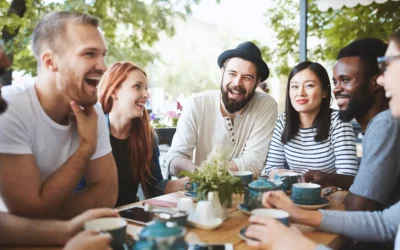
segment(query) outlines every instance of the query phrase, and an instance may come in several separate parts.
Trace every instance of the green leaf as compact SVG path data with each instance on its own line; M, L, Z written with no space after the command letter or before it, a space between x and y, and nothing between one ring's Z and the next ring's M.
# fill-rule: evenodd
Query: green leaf
M184 177L186 176L190 178L193 178L197 176L195 173L188 171L181 171L178 175L178 177Z
M326 12L322 12L317 9L316 0L310 0L308 10L308 60L315 61L326 61L330 62L335 61L339 50L355 39L366 37L372 37L381 39L387 42L389 34L397 29L400 25L400 2L388 1L382 4L373 3L367 6L360 5L350 8L345 7L338 10L334 10L330 9ZM300 12L298 0L273 0L272 8L265 11L266 24L275 31L276 36L271 38L277 46L273 50L262 52L264 58L271 58L271 64L268 60L268 66L278 75L288 76L290 69L299 62L299 20Z

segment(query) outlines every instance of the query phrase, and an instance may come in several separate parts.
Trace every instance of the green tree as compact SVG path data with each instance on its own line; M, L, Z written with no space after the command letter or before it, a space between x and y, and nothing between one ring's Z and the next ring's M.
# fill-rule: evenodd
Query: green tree
M343 8L339 10L334 10L330 9L326 12L322 12L317 9L316 0L309 0L308 27L308 36L309 40L319 41L319 44L315 46L308 46L308 56L309 60L322 61L334 61L339 50L350 42L358 38L371 37L387 40L389 34L400 27L400 2L395 2L389 1L383 4L374 3L370 5L366 6L359 5L353 8ZM293 65L289 65L290 58L294 58L296 64L299 60L299 0L274 0L276 7L266 11L267 24L277 33L277 49L273 52L278 62L275 72L279 74L287 75Z
M130 60L145 65L153 60L157 55L150 50L154 42L158 41L160 31L164 31L169 36L174 35L173 19L178 17L183 18L191 12L191 5L198 4L200 0L150 0L146 1L134 0L75 0L53 1L27 0L0 0L0 27L1 35L5 44L6 50L13 59L13 70L22 70L33 75L36 75L36 63L29 46L31 33L39 19L45 14L51 11L58 10L78 11L88 13L101 19L103 28L109 49L109 56L106 58L109 63L118 60Z
M191 94L209 90L216 90L221 88L221 70L217 64L217 57L224 51L236 47L239 43L243 42L243 38L239 36L232 30L191 18L188 18L184 24L178 19L176 23L176 32L175 36L161 40L153 47L160 53L160 57L147 70L150 76L150 87L163 87L167 92L168 96L175 98L182 94L189 98ZM266 62L270 62L270 49L257 41L253 41L260 49Z
M161 54L152 66L150 73L150 86L155 87L163 87L168 93L168 95L175 98L182 93L188 98L191 94L213 89L219 89L221 81L221 71L217 63L217 59L220 53L225 50L237 46L240 42L239 38L233 37L229 31L223 30L214 25L201 21L189 17L184 24L180 19L176 21L177 33L172 37L163 39L155 46L155 50Z

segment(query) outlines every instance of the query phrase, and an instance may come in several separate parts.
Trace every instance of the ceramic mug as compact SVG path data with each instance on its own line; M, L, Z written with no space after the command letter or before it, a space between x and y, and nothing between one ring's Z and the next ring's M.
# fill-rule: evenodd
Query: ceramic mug
M285 190L289 190L292 189L292 185L299 182L299 178L301 178L301 175L298 174L293 172L279 172L274 175L274 179L277 180L279 180L283 182L283 186Z
M181 226L185 227L187 224L189 215L190 214L185 211L179 211L175 213L174 213L170 219L170 221L175 222L180 226Z
M177 209L180 211L184 211L190 214L194 211L194 207L193 200L190 198L180 198L178 201L177 205Z
M102 232L111 234L112 238L112 241L110 246L114 249L118 249L122 248L126 240L127 232L126 233L127 227L127 223L124 219L115 217L109 217L105 218L101 218L95 219L85 222L84 226L85 230L94 230Z
M259 216L267 218L272 218L277 220L281 222L285 225L288 226L289 224L289 213L286 212L286 211L278 209L273 209L262 208L258 209L255 209L251 211L251 214L257 216Z
M296 183L292 185L292 198L295 203L303 205L310 205L317 204L318 202L321 198L321 187L319 184L311 183Z
M283 190L283 183L280 181L270 181L266 179L260 179L258 180L253 182L249 184L244 193L244 206L245 206L250 210L258 208L263 208L262 202L262 198L264 193L270 191Z
M197 192L197 188L199 184L196 182L186 181L188 182L185 182L184 186L187 191L192 193L196 193Z
M245 185L245 187L253 181L253 172L249 171L236 171L238 172L234 172L234 176L239 177L241 180L244 187Z

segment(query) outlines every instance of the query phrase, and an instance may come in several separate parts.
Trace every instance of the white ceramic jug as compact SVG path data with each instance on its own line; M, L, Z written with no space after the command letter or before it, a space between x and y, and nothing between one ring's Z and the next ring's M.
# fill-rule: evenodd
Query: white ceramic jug
M222 219L222 220L226 220L227 218L227 213L226 208L222 206L219 198L218 191L211 191L213 192L208 192L208 196L207 197L209 202L210 200L214 209L214 213L216 217Z

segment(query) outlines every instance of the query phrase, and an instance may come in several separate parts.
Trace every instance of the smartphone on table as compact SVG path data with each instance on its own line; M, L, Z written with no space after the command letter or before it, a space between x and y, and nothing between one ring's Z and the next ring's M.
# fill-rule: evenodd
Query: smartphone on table
M136 223L141 225L145 225L150 222L151 222L153 218L153 214L146 211L145 211L143 207L137 206L139 207L132 207L124 209L119 211L119 215L123 218L131 222Z
M213 244L201 243L203 244L197 243L199 244L189 244L189 250L233 250L233 244Z

